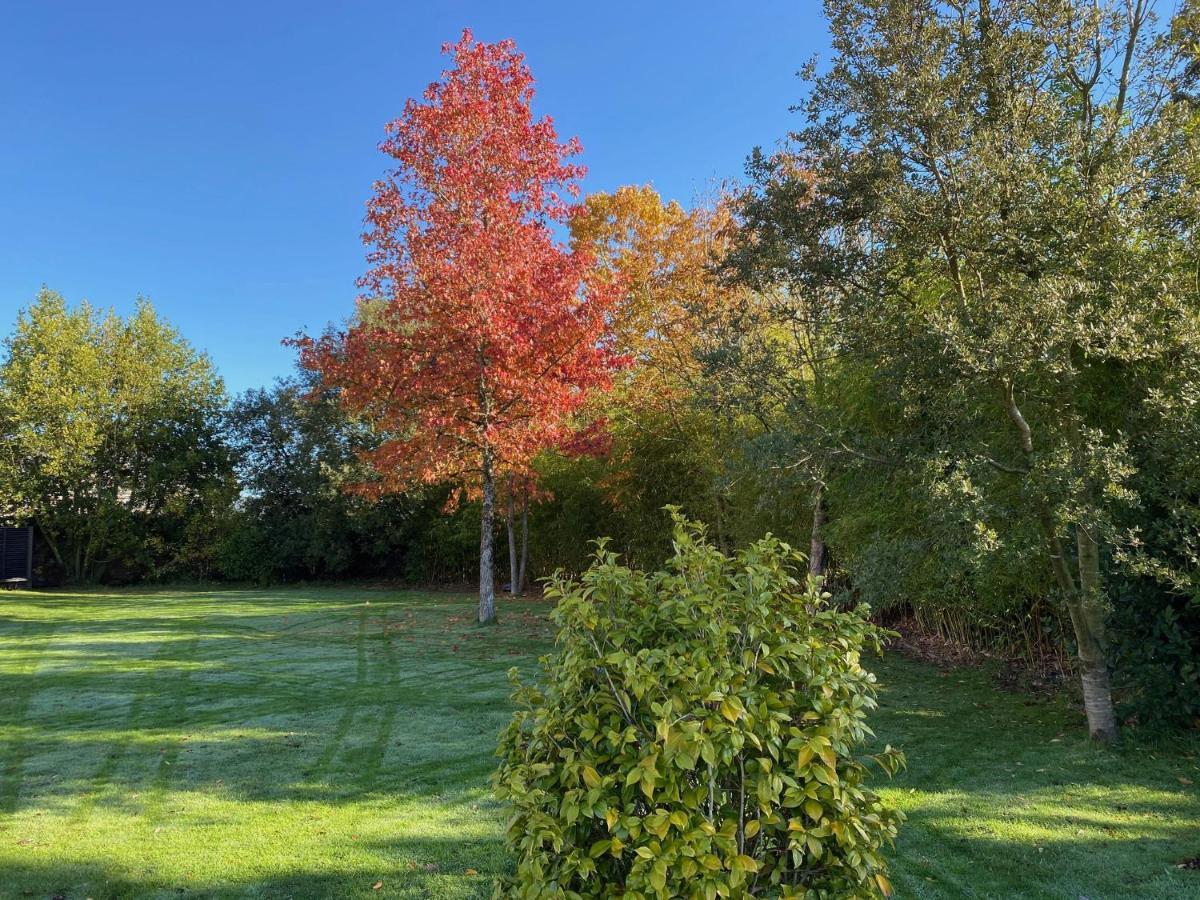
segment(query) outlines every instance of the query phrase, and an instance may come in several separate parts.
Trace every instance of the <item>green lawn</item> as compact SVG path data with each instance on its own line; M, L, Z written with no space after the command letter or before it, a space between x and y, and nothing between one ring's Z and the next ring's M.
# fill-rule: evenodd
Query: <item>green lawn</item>
M486 790L496 733L508 716L506 670L515 663L532 672L534 657L550 644L544 604L502 602L499 627L475 628L471 599L457 595L347 589L188 592L0 594L0 897L296 897L487 897L492 876L509 864L500 842L503 815ZM904 746L911 765L886 791L910 816L893 857L898 897L1091 898L1200 898L1200 872L1176 869L1175 862L1200 854L1200 759L1185 747L1099 751L1082 740L1079 717L1062 705L991 691L984 672L948 672L894 658L880 664L883 708L874 720L881 739Z

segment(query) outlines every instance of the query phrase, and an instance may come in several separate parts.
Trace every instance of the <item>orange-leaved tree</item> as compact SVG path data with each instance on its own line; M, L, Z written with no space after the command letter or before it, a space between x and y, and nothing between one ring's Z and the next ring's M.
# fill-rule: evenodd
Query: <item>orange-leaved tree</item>
M493 528L497 473L523 470L540 450L569 442L576 414L592 391L607 389L619 360L606 333L606 317L620 286L599 274L590 251L569 249L555 234L577 211L578 181L585 169L571 160L581 151L578 140L559 142L552 120L532 115L533 78L514 42L482 43L465 30L460 40L443 48L455 63L389 126L381 149L398 162L369 201L364 241L370 248L356 313L346 330L317 339L298 338L303 365L318 371L351 413L371 421L384 439L369 457L378 476L362 489L372 493L401 491L422 483L450 482L482 499L479 621L494 619Z
M620 280L624 288L610 318L616 348L634 363L609 395L595 398L592 413L608 419L613 440L612 460L601 486L625 522L637 530L649 531L652 522L663 522L662 503L685 504L690 513L710 521L719 545L725 544L724 511L732 482L724 476L727 462L754 423L731 424L744 410L734 407L719 410L712 392L710 351L729 327L730 316L747 302L745 288L724 283L715 270L716 263L727 251L734 227L730 198L719 186L686 208L676 201L665 201L651 186L628 186L587 196L584 210L570 221L573 246L593 251L605 276Z
M610 318L616 348L635 363L622 384L620 402L654 406L668 404L697 390L702 366L696 354L707 333L735 300L742 289L723 284L714 272L715 262L727 251L732 228L730 205L722 195L696 203L690 211L674 201L665 202L651 186L622 186L613 192L588 195L581 211L570 220L573 247L593 253L606 276L620 280L624 288Z

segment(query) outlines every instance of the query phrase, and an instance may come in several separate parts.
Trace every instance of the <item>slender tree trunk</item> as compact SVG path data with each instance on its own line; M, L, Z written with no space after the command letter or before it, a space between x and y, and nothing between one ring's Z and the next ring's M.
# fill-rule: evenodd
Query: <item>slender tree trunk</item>
M1107 666L1104 593L1098 544L1084 527L1076 526L1080 588L1078 602L1078 612L1070 610L1079 649L1083 695L1091 738L1109 743L1116 740L1118 735Z
M1064 547L1048 515L1043 514L1041 520L1055 576L1063 593L1076 640L1085 710L1090 736L1097 741L1111 742L1117 739L1118 733L1109 680L1104 645L1104 618L1100 576L1098 547L1082 528L1077 526L1080 580L1077 584L1064 557Z
M824 498L823 485L818 484L814 494L810 545L809 568L810 574L820 577L824 575L826 560L826 545L824 539L824 527L827 520L827 512Z
M507 495L506 518L510 571L509 593L515 595L520 593L520 587L518 579L518 561L515 529L514 506L514 483L511 474L507 478Z
M529 500L528 491L522 495L521 514L521 543L520 562L518 576L519 594L525 591L527 567L529 540L529 520L528 516Z
M483 453L483 494L481 516L479 587L479 623L490 624L495 620L495 596L493 552L494 496L495 492L492 467L493 463L491 447L485 447Z
M1094 539L1082 526L1076 525L1079 579L1077 583L1066 561L1063 544L1052 517L1046 508L1038 512L1039 523L1046 541L1055 577L1063 594L1076 639L1085 709L1090 737L1098 741L1111 742L1117 740L1118 734L1108 674L1104 642L1103 587L1100 572L1099 548ZM1015 401L1013 381L1005 384L1005 399L1009 415L1018 431L1022 450L1031 467L1035 462L1031 429Z
M724 528L724 521L722 499L718 488L715 498L715 526L718 548L724 554L728 554Z
M92 561L94 548L96 541L95 535L93 529L89 528L87 542L84 547L83 560L81 568L80 577L81 581L88 583L93 582L93 566Z
M83 544L77 541L74 547L73 558L68 577L72 583L83 583Z
M57 543L53 539L43 524L35 519L36 524L52 554L58 563L65 571L67 568Z

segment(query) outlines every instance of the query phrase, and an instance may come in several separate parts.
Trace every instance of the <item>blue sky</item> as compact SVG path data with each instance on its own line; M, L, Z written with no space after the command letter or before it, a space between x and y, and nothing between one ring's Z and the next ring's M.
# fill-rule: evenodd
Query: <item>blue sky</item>
M741 3L463 3L350 2L60 3L50 1L9 4L0 38L0 333L4 333L43 283L68 297L128 311L142 294L215 362L232 391L262 385L291 370L294 354L279 341L300 329L315 330L350 313L364 253L359 237L364 203L387 161L376 149L386 123L444 67L438 48L468 26L484 41L512 37L526 54L538 83L536 111L554 116L561 135L581 137L589 170L584 190L607 190L626 183L651 183L665 196L686 202L714 180L739 175L750 148L775 143L795 121L787 108L802 95L796 69L826 42L817 0Z

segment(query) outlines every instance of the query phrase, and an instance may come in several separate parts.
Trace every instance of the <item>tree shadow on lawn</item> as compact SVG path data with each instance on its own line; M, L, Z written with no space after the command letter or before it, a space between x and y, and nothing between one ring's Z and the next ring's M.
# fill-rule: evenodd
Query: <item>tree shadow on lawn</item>
M1183 858L1200 850L1193 826L1180 821L1168 826L1115 829L1077 815L1022 815L1014 837L1006 839L1001 829L966 814L927 810L918 798L906 808L908 816L892 858L892 878L899 897L946 898L1080 898L1099 900L1190 900L1200 897L1200 876L1177 865Z
M427 667L423 678L386 681L373 687L347 685L273 693L265 697L252 690L228 696L212 684L195 685L197 678L220 669L191 669L192 686L159 695L121 697L103 689L84 691L73 700L90 704L92 712L64 708L69 687L49 687L25 704L22 724L0 720L0 813L70 802L80 795L98 795L113 803L167 774L176 788L251 800L340 802L380 789L407 791L414 785L433 785L467 776L484 779L495 763L491 751L510 714L503 672L481 673L465 660L449 659ZM455 684L454 695L435 687L439 683Z
M318 600L283 592L288 605L277 612L261 592L252 595L254 627L230 632L224 606L207 598L197 604L218 612L173 618L143 615L150 601L120 596L108 604L119 608L98 639L94 617L74 613L33 640L26 627L0 621L0 644L21 647L24 653L0 657L0 813L79 806L92 810L122 803L151 784L168 784L186 791L254 801L348 803L377 790L403 792L468 778L481 785L494 764L490 750L510 714L506 670L516 661L530 668L529 650L546 645L530 638L526 604L513 604L499 628L473 628L470 599L376 592L367 606L357 591L327 592ZM85 593L81 607L87 612L98 599Z
M366 588L275 591L228 591L187 594L168 592L161 595L88 593L54 594L23 592L0 595L0 653L8 660L7 669L20 661L54 661L56 653L64 664L94 658L126 658L133 666L154 652L160 642L188 638L208 644L225 641L237 656L280 655L282 645L354 644L364 639L426 645L434 651L451 650L469 656L499 659L539 652L552 644L554 630L544 616L549 607L543 600L500 598L498 626L484 629L476 627L474 599L458 595ZM365 635L356 625L368 625Z
M0 845L38 822L63 821L67 831L48 834L61 849L54 861L1 857L0 893L27 880L48 897L72 885L111 882L110 888L78 896L334 897L345 896L475 896L489 893L470 876L397 868L371 875L347 863L336 846L314 845L314 858L284 871L232 872L227 882L213 875L202 885L172 885L150 847L140 868L80 856L84 845L72 835L124 822L146 834L180 821L232 842L229 851L245 853L244 805L265 824L294 821L309 806L354 817L399 801L423 804L430 831L466 791L484 792L497 734L511 715L505 671L513 662L532 672L534 654L549 648L544 604L513 603L498 628L474 628L472 598L348 590L207 593L199 598L77 594L70 609L42 596L16 620L0 618L0 815ZM1200 872L1164 872L1177 858L1194 854L1200 803L1181 781L1194 761L1176 751L1151 761L1135 741L1114 752L1087 743L1079 711L1063 700L1036 701L995 691L982 671L943 672L891 656L880 664L881 707L870 719L880 738L907 751L910 769L891 783L880 777L874 784L910 815L893 858L901 897L1200 897ZM488 874L505 869L499 810L489 806L478 813L491 836L436 839L427 834L378 844L382 857L422 866L430 855ZM1070 880L1089 870L1100 872L1089 885ZM477 853L487 864L462 862Z
M1200 796L1191 782L1200 781L1195 742L1185 738L1165 745L1130 734L1118 749L1101 748L1088 740L1083 715L1068 696L1037 700L996 690L984 669L944 671L893 656L875 665L881 681L880 709L870 718L879 742L902 746L909 759L908 769L894 780L878 779L874 786L908 816L893 854L895 881L899 896L1028 898L1200 898L1200 874L1175 867L1181 860L1200 853Z
M498 838L456 836L409 838L359 843L354 857L317 859L301 865L274 858L249 864L231 858L226 873L164 872L152 866L83 859L6 862L0 880L0 886L14 892L3 896L72 900L160 900L259 898L263 900L323 900L327 898L490 898L495 878L512 871L511 863Z

